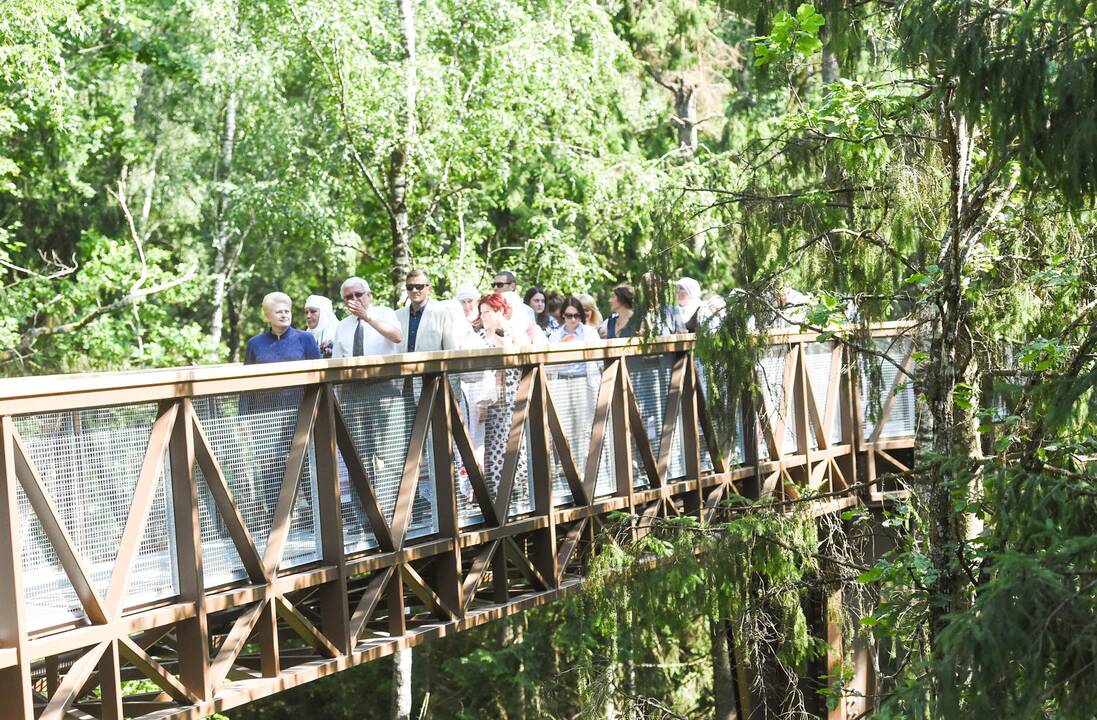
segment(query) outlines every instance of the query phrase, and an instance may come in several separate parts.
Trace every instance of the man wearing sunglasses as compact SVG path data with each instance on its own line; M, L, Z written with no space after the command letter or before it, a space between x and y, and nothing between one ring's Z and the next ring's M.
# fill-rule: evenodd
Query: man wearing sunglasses
M509 292L514 293L518 293L517 286L516 277L511 271L497 271L493 277L492 286L494 292L501 294ZM532 308L520 301L518 309L526 315L530 323L536 323L536 314Z
M358 277L351 277L343 283L340 294L350 315L342 320L337 327L333 348L333 358L384 355L398 352L404 337L395 313L389 308L372 305L372 294L366 281Z
M475 333L458 304L450 302L441 303L432 299L432 285L429 277L422 269L412 269L406 277L405 286L409 303L397 311L396 315L405 339L400 348L402 352L422 352L463 349L477 346Z

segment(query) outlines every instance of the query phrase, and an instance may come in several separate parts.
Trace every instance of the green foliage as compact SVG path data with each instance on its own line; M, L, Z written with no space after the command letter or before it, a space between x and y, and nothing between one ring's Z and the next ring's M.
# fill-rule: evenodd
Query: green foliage
M920 0L903 4L901 18L902 58L924 63L932 74L950 79L950 89L965 114L974 121L991 114L997 119L987 128L992 140L986 145L992 154L1002 157L1019 156L1030 179L1060 189L1073 202L1082 202L1097 189L1097 105L1092 78L1092 57L1095 49L1093 9L1088 3L1063 0L1010 3L1000 8L967 2Z
M683 517L657 521L655 530L625 545L608 544L591 562L585 591L575 601L594 628L611 623L621 608L628 608L633 623L681 632L705 619L728 618L745 625L753 614L765 612L782 630L780 643L773 650L778 658L793 667L817 655L820 641L810 635L803 607L805 586L819 569L816 552L816 526L809 517L762 511L744 513L725 523L702 527L695 518Z
M783 10L773 15L771 32L766 36L755 37L755 64L762 66L770 63L786 61L793 56L810 56L820 51L824 45L817 35L825 23L825 18L810 4L804 3L799 5L794 16Z

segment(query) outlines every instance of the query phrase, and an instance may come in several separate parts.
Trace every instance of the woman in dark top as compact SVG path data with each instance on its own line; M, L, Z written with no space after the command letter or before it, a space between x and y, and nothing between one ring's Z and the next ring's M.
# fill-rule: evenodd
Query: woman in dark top
M615 287L610 295L609 303L612 314L606 321L599 326L599 334L606 339L629 337L636 335L639 318L634 315L635 291L630 285L624 284Z
M310 333L292 328L291 300L285 293L273 292L265 296L262 304L264 316L271 327L268 330L249 339L244 362L248 364L315 359L321 359L321 352L316 340Z
M548 331L548 322L550 317L546 311L546 293L541 288L535 287L531 287L526 292L523 298L524 304L530 307L534 311L536 324L544 331Z

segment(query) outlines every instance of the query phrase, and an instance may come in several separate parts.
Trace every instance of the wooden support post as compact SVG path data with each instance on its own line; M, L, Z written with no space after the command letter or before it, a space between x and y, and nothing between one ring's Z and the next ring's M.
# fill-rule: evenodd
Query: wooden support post
M281 671L281 663L278 633L278 618L275 601L271 600L264 603L260 611L254 632L260 648L260 668L262 676L268 678L277 677Z
M325 384L314 430L317 502L319 511L322 561L336 568L336 577L318 588L318 607L320 614L320 629L341 654L350 653L353 643L350 632L341 505L341 491L338 473L335 421L335 395L330 387Z
M684 514L696 516L700 521L704 521L704 511L703 492L701 488L700 429L697 394L700 392L696 369L696 360L693 352L682 353L686 361L685 376L683 382L682 405L683 449L685 457L685 476L687 480L696 481L697 487L684 498Z
M752 477L744 478L741 484L741 490L744 497L751 499L757 499L761 496L762 480L760 465L760 460L758 430L758 419L756 409L755 396L751 388L747 388L740 397L743 440L743 467L753 467L754 471Z
M185 687L200 700L210 700L209 652L201 540L201 529L194 468L195 460L193 425L198 422L189 398L182 398L169 446L171 474L173 513L180 601L196 608L194 617L178 622L176 628L179 677Z
M630 423L629 400L631 378L628 372L626 360L622 358L618 363L619 376L612 403L611 414L613 425L613 441L615 452L614 458L616 481L616 497L628 497L627 512L634 517L636 513L633 467L633 453L632 428ZM631 539L635 540L635 522L632 522Z
M118 644L118 640L109 642L98 665L101 700L101 720L123 720L123 698L121 686L121 677Z
M31 659L28 655L21 557L22 539L16 489L18 484L14 463L13 421L9 415L0 418L0 649L14 649L16 664L0 669L0 697L4 698L6 717L31 720L34 711L30 677Z
M852 351L842 348L836 362L840 362L843 368L839 380L838 411L840 419L841 442L849 448L849 452L839 462L843 463L842 469L849 485L856 484L859 480L857 473L859 444L858 439L860 432L856 429L859 427L860 417L858 393L856 389L857 376L853 366Z
M406 633L405 608L402 573L394 572L386 587L386 595L388 614L388 630L391 638L400 638Z
M534 501L534 515L552 518L555 512L552 489L552 467L548 433L548 387L547 378L543 365L535 369L536 374L530 408L531 467ZM556 522L549 522L547 527L532 532L532 560L539 573L554 587L558 587L557 545Z
M448 375L444 373L438 376L439 394L433 406L432 428L434 473L436 485L435 496L437 506L438 530L441 537L458 539L460 532L456 500L457 492L453 451L453 419L450 414L452 389ZM461 575L462 559L460 545L455 542L451 551L447 551L435 559L432 567L435 580L435 591L446 605L463 617L463 606Z
M508 569L506 557L507 550L506 543L500 542L492 558L493 598L494 603L503 604L509 602Z
M46 675L46 679L47 695L51 697L55 694L60 684L60 668L59 657L55 655L44 658L44 668Z
M811 427L811 414L809 410L807 360L803 341L793 344L790 356L797 359L793 385L792 412L795 422L797 454L804 456L805 464L793 471L800 487L811 488L811 463L806 461L811 451L810 437Z

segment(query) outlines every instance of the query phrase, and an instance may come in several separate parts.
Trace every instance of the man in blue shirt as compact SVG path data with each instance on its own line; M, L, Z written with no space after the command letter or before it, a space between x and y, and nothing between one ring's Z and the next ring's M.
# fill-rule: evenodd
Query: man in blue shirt
M244 362L248 364L315 359L322 357L318 344L311 334L291 327L292 311L292 301L285 293L271 292L264 297L262 305L264 315L270 326L268 330L249 339Z

